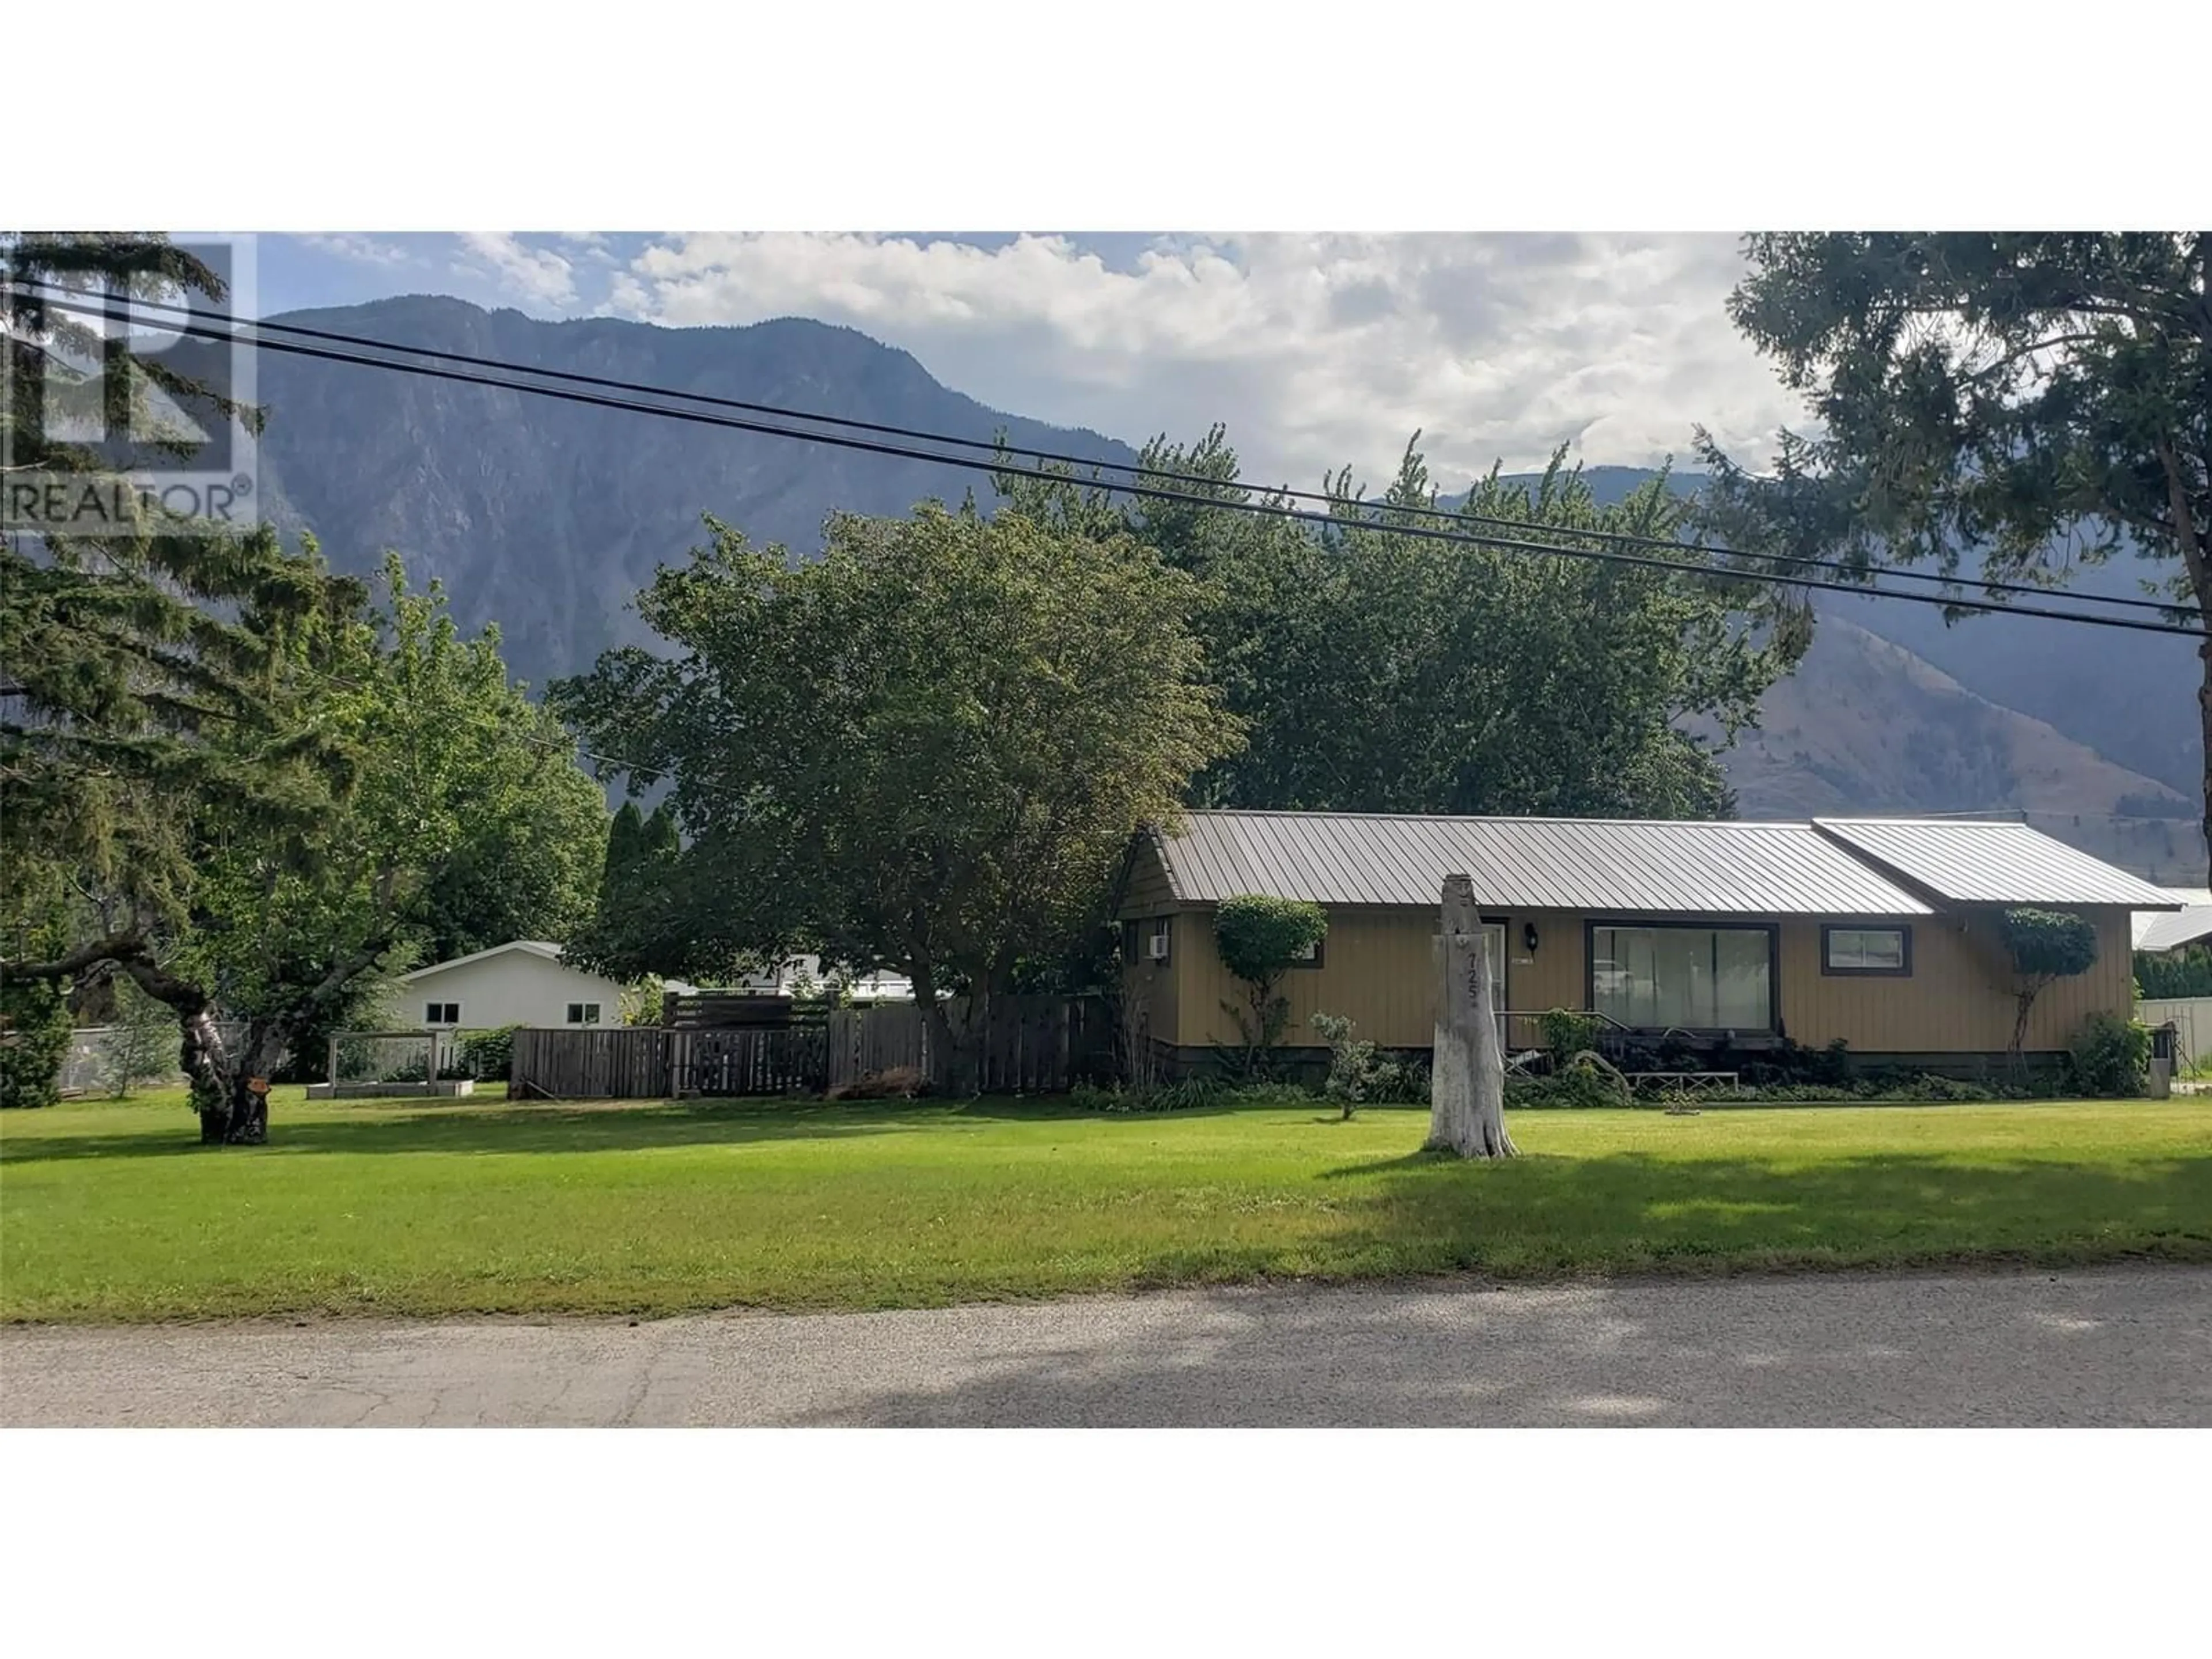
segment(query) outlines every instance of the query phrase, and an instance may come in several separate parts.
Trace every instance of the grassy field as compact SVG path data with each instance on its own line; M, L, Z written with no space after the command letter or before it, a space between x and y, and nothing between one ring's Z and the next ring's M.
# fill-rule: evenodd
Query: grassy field
M280 1090L266 1148L202 1150L179 1098L8 1113L0 1123L0 1316L11 1322L137 1320L267 1314L656 1313L723 1306L879 1307L1279 1275L1369 1277L1471 1267L1504 1277L1596 1272L1904 1265L1977 1260L2072 1263L2139 1255L2212 1261L2212 1101L1771 1110L1517 1112L1510 1126L1527 1157L1504 1165L1455 1165L1418 1158L1424 1112L1375 1109L1345 1124L1315 1103L1146 1118L1087 1116L1042 1103L838 1106L733 1103L580 1108L412 1101L310 1104Z

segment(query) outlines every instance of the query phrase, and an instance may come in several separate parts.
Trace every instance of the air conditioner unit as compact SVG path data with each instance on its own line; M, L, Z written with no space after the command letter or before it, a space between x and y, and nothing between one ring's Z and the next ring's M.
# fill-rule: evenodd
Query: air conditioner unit
M1147 954L1151 960L1164 961L1168 958L1170 949L1170 936L1164 933L1150 935L1147 944Z

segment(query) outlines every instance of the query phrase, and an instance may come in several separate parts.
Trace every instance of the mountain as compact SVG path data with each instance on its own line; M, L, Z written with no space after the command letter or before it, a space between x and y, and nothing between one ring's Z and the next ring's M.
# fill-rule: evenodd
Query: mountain
M1823 612L1854 621L1937 665L1967 690L2042 720L2119 763L2191 795L2201 793L2203 745L2196 696L2202 671L2194 647L2185 638L2021 617L1978 615L1947 625L1941 609L1856 596L1823 595ZM2158 568L2128 556L2077 573L2068 587L2043 599L2021 599L2021 605L2063 609L2083 594L2142 599L2142 578Z
M441 579L465 626L497 620L510 665L532 684L588 668L602 648L644 637L627 606L660 562L678 562L708 537L700 515L710 512L758 542L814 551L830 507L901 515L924 498L990 500L988 477L965 470L571 403L504 390L264 352L256 394L270 416L261 450L264 511L283 527L313 530L337 568L366 571L389 549L401 551L415 580ZM489 359L989 441L1003 428L1013 441L1106 461L1133 461L1134 452L1105 437L1001 414L937 383L913 357L851 330L794 319L738 328L669 329L609 319L548 322L441 297L407 297L272 319Z
M2201 794L2203 760L2196 696L2202 671L2193 646L2185 638L2021 617L1969 615L1950 623L1940 607L1871 596L1821 592L1815 601L1820 616L1847 620L1930 663L1972 693L2034 718L2121 765L2195 799ZM2044 609L2099 609L2073 603L2083 597L2142 599L2144 580L2166 573L2125 550L2104 564L2077 566L2066 586L2019 603ZM1601 504L1617 502L1657 476L1651 469L1595 465L1583 473ZM1703 475L1677 471L1670 482L1682 494L1694 493ZM1934 584L1900 583L1901 587L1932 592Z
M284 528L313 530L338 568L364 572L389 548L403 553L415 578L443 580L464 625L500 623L510 665L532 684L586 669L605 647L644 639L629 604L655 568L703 541L706 512L763 541L811 552L830 508L901 514L923 498L990 500L988 478L961 469L539 398L523 393L270 353L261 356L258 396L270 416L261 453L264 511ZM2040 826L2138 869L2201 879L2203 855L2192 823L2199 769L2193 656L2185 641L2009 617L1976 618L1947 628L1938 609L1854 595L1820 594L1819 639L1802 672L1769 693L1763 731L1746 735L1725 761L1747 813L2032 808ZM274 319L548 369L600 376L988 441L1003 430L1016 442L1120 464L1136 459L1126 443L1000 413L939 384L911 356L852 330L791 318L743 327L669 329L607 318L548 322L441 297L411 296ZM1584 474L1601 501L1616 501L1654 476L1644 469L1600 466ZM2140 567L2131 559L2080 574L2083 592L2133 592Z
M2062 840L2159 881L2183 884L2201 880L2206 861L2193 800L2160 781L2128 769L2045 723L1979 696L1916 654L1837 614L1820 620L1813 645L1795 674L1772 687L1762 702L1759 728L1741 734L1723 761L1745 817L1796 818L1826 814L1982 811L1999 808L2024 809L2030 823Z

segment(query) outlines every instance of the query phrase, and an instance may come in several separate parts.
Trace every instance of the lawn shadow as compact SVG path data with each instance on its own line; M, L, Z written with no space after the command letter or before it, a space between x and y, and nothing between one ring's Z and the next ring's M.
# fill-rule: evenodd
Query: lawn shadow
M314 1118L288 1117L283 1105L272 1108L267 1152L486 1153L601 1152L689 1145L737 1144L910 1132L970 1122L1070 1121L1136 1127L1281 1108L1295 1102L1230 1103L1159 1113L1103 1112L1076 1104L1066 1095L831 1102L818 1097L693 1098L678 1101L513 1102L503 1104L436 1103L386 1100L328 1105ZM179 1106L176 1129L64 1135L0 1136L0 1165L118 1158L158 1158L228 1151L202 1146L191 1113Z
M2212 1155L2107 1161L2088 1150L2081 1157L1872 1152L1808 1159L1672 1158L1626 1150L1585 1158L1534 1153L1504 1161L1464 1161L1426 1152L1328 1170L1319 1179L1334 1184L1364 1180L1373 1189L1338 1201L1349 1224L1331 1252L1355 1260L1402 1260L1415 1271L1480 1269L1534 1274L1607 1268L1889 1265L1999 1257L2042 1262L2106 1259L2124 1250L2192 1260L2212 1260Z
M944 1123L946 1108L928 1103L828 1103L818 1102L730 1100L671 1103L518 1103L494 1108L392 1108L388 1103L361 1115L287 1121L281 1111L272 1113L269 1144L259 1149L208 1148L197 1140L197 1123L183 1110L175 1131L0 1139L0 1164L123 1158L158 1158L187 1155L368 1153L498 1154L624 1151L701 1145L733 1145L916 1131Z

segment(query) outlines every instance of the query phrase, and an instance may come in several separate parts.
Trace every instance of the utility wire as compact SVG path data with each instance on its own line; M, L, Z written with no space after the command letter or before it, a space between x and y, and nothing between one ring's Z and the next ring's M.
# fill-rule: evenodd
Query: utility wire
M186 320L168 325L176 332L264 350L539 396L554 399L988 473L1054 483L1067 482L1065 474L950 455L872 440L797 430L787 426L501 378L536 373L527 367L477 358L465 360L499 373L485 374L411 363L279 340L255 339L230 330ZM1519 552L1678 573L1708 579L1876 597L1962 611L2045 619L2203 640L2205 630L2190 626L1899 591L1877 586L1699 563L1687 563L1597 549L1560 546L1417 525L1381 526L1362 520L1364 526L1405 537L1499 551ZM1138 484L1098 483L1109 493L1343 529L1348 526L1341 515L1261 502L1226 501ZM60 308L93 315L106 313L73 300L48 300ZM252 323L221 313L202 313L251 330ZM1527 526L1547 533L1581 537L1581 531ZM1718 551L1669 543L1685 553ZM655 395L681 397L684 393L663 391ZM1733 557L1765 558L1738 552Z
M563 383L686 401L702 405L1032 459L1081 469L1109 469L1146 478L1216 490L1234 489L1269 500L1297 500L1443 521L1565 534L1612 544L1680 553L1694 551L1861 576L1863 569L1845 561L1784 553L1755 553L1701 543L1597 528L1556 529L1522 520L1454 508L1360 501L1283 485L1267 489L1196 473L971 438L577 372L507 363L465 354L294 324L243 319L162 301L133 299L133 307L190 317L216 317L264 335L274 333L477 367L493 368ZM1941 573L1885 568L1883 579L1976 587L1984 592L2045 596L2055 591L2047 586L1991 580L1965 582ZM2068 596L2079 602L2172 615L2187 608L2172 601L2076 593ZM37 279L18 279L25 285L62 295L78 292ZM1881 589L1855 584L1854 591L1880 592Z

